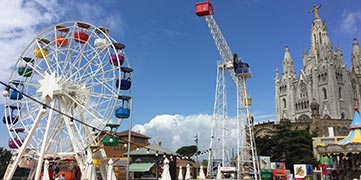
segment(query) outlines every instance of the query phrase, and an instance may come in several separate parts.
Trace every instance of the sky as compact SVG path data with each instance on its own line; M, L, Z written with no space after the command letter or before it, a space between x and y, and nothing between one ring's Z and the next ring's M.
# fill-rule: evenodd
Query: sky
M194 135L199 134L199 150L207 149L209 145L216 81L217 62L220 58L204 18L195 16L195 3L199 0L145 0L129 1L109 0L105 1L85 0L70 1L50 0L0 0L1 6L5 7L0 12L0 81L7 81L19 56L32 39L48 27L66 21L84 21L97 26L104 26L110 28L110 36L126 45L125 52L134 71L132 75L132 94L133 100L132 129L151 137L150 143L162 142L162 146L174 151L183 146L194 145ZM275 120L274 89L274 79L277 67L282 72L281 66L286 45L288 45L298 74L302 68L302 54L305 48L308 52L310 41L310 30L314 15L308 11L316 4L322 4L318 14L325 21L330 39L334 47L340 47L348 68L350 68L353 37L361 40L361 1L349 0L340 1L336 0L300 1L278 0L211 0L215 10L214 16L233 53L237 53L241 57L249 64L253 77L247 80L247 87L252 99L251 111L256 123ZM235 85L228 77L227 82L228 116L233 122L236 115L236 100ZM0 136L0 146L7 146L8 136ZM130 121L126 120L118 131L128 130ZM0 132L7 132L5 125L0 125ZM1 99L1 108L3 108L3 99Z

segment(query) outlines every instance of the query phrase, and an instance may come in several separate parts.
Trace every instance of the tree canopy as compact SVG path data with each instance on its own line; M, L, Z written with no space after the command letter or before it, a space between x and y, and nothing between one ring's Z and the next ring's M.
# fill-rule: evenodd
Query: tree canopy
M192 156L198 151L197 146L193 145L189 146L184 146L178 149L176 152L177 153L184 156L188 156L188 157Z
M260 138L260 137L256 138L257 151L259 156L270 156L272 162L285 162L287 169L293 170L293 165L296 164L304 164L304 163L316 165L317 162L313 155L312 139L313 135L309 133L309 131L307 128L303 130L292 130L290 122L279 123L276 130L272 134L272 135Z
M1 158L0 165L0 178L3 178L4 175L8 164L11 158L11 151L10 151L3 147L0 147L0 160Z

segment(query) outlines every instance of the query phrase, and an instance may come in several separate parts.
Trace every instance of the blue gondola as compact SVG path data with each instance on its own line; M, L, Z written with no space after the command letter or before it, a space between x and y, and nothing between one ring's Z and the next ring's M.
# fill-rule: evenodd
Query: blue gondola
M121 105L120 107L115 109L115 117L120 118L129 118L130 116L129 100L132 98L129 96L118 96L118 99L122 100L121 101Z
M23 97L23 95L19 92L15 90L11 89L10 92L10 96L8 97L12 100L21 100ZM19 86L19 85L23 85L22 81L17 80L13 80L15 81L9 82L14 85L17 90Z
M124 108L117 108L115 111L115 116L118 118L129 118L130 114L130 109Z
M118 80L120 79L116 80L116 87L122 90L129 90L131 86L131 80L129 77L128 79L124 79Z
M18 107L16 106L6 106L6 108L10 108L11 110L11 114L7 116L4 116L3 119L3 123L6 124L12 124L12 125L17 123L19 119L19 117L15 115L14 114L14 110L18 109Z
M18 121L19 120L18 116L10 115L8 116L4 116L3 119L3 123L6 124L16 124Z
M233 63L234 71L237 75L244 76L246 78L250 78L251 76L251 74L249 70L249 66L248 63L245 63L238 59L238 55L236 54L234 54L233 57Z
M116 82L116 87L122 90L129 90L131 87L131 73L133 70L133 69L126 67L121 67L122 77L122 79L121 80L117 79Z

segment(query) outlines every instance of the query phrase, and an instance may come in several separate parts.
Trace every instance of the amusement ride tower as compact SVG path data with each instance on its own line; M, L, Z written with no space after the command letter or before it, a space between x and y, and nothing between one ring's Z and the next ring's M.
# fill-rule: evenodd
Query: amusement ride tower
M253 129L253 118L250 114L251 99L247 92L246 79L252 77L248 64L241 61L236 54L232 54L231 50L213 16L215 10L209 0L205 2L199 3L196 4L196 15L202 17L204 16L222 61L218 66L216 91L210 145L211 151L209 155L207 175L214 176L214 170L218 165L225 166L230 166L230 142L229 144L230 131L227 125L227 109L226 94L225 71L228 71L232 79L236 85L237 93L237 153L236 157L237 179L250 179L252 175L255 180L261 179L259 164L257 158L255 141Z

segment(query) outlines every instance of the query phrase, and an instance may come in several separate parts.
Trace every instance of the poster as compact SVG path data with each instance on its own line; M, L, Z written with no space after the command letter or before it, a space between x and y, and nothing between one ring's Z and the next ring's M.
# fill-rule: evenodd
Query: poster
M295 164L294 167L295 178L304 178L307 174L306 175L307 171L306 168L306 164Z
M260 158L260 169L271 169L271 167L270 156L259 156Z

